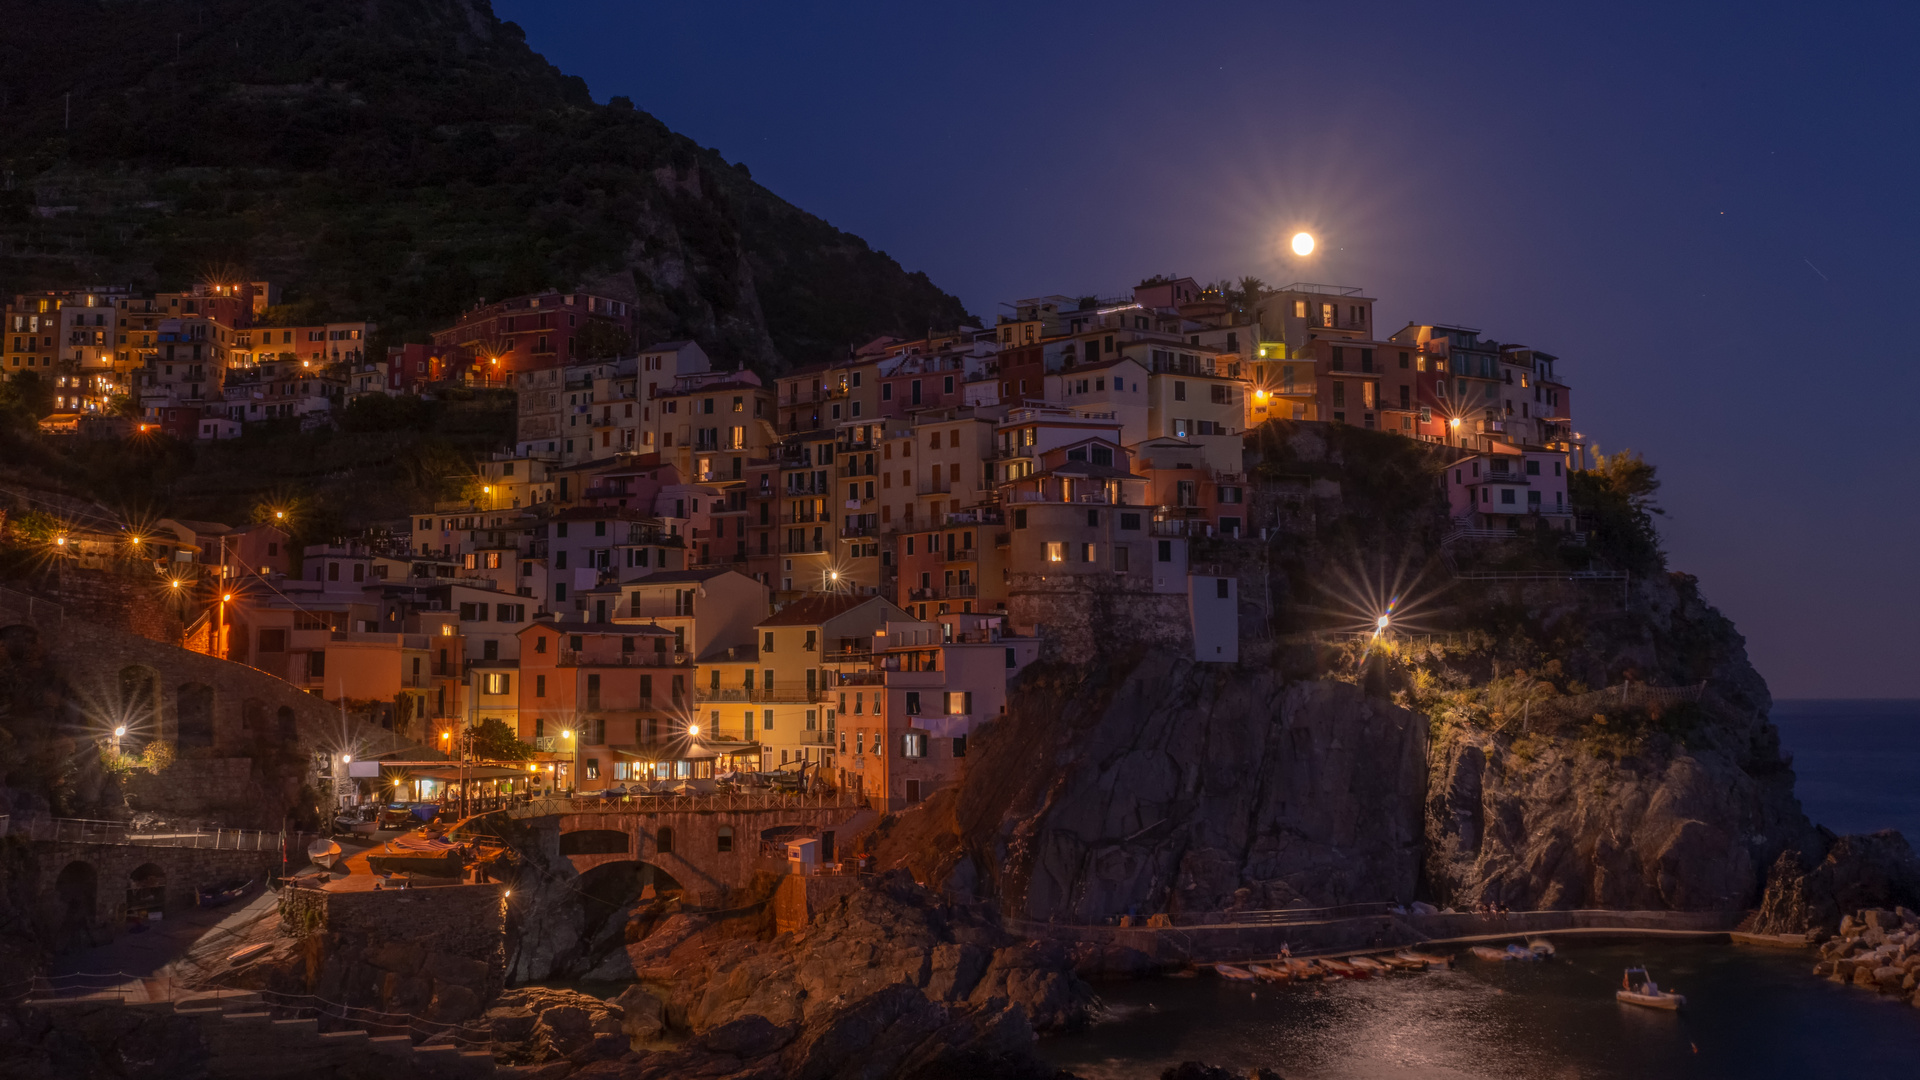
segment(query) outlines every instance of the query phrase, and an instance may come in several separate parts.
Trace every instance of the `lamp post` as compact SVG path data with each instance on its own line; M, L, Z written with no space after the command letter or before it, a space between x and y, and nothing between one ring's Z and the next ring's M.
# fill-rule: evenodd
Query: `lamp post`
M121 753L121 740L125 736L127 729L125 725L120 725L113 728L112 739L112 753L117 759Z

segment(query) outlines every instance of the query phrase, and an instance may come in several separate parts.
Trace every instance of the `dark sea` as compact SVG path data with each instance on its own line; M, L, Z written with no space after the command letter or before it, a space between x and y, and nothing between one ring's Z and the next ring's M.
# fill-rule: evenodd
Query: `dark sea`
M1082 1032L1042 1039L1041 1052L1054 1064L1095 1080L1153 1078L1170 1065L1192 1059L1240 1070L1264 1065L1294 1080L1534 1080L1692 1080L1702 1078L1920 1077L1920 1010L1873 993L1811 977L1811 954L1693 942L1563 945L1555 961L1542 964L1487 963L1464 958L1454 970L1295 986L1244 986L1211 976L1109 984L1099 987L1109 1019ZM1772 713L1794 762L1802 805L1813 820L1841 833L1894 828L1920 839L1920 701L1782 701ZM1688 995L1688 1008L1676 1014L1621 1005L1612 998L1625 966L1647 964L1659 981Z

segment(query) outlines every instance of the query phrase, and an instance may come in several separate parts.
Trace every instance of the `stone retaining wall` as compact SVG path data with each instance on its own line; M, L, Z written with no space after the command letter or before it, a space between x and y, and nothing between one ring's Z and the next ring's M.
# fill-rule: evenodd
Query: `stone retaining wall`
M1745 912L1674 912L1551 911L1522 913L1407 916L1380 915L1291 924L1156 928L1069 927L1017 922L1008 924L1014 931L1068 943L1089 944L1134 950L1161 965L1254 959L1275 956L1284 945L1296 955L1331 954L1480 936L1521 936L1571 931L1616 932L1626 935L1645 932L1724 933L1738 925Z
M397 890L341 892L289 887L279 903L283 933L320 942L321 961L309 967L308 992L329 1000L379 1006L448 1022L467 1020L503 988L505 975L506 885L489 884L439 886Z

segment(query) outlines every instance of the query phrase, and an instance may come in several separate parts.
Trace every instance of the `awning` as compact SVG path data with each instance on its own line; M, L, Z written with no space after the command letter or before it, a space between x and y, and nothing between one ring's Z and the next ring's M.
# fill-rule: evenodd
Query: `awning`
M612 745L597 746L583 749L582 753L590 754L606 752L620 759L651 763L669 761L692 761L747 754L759 755L762 746L756 742L715 741L702 739L697 745L688 745L681 752L623 747Z
M448 782L506 779L531 775L524 771L500 766L474 765L462 769L456 765L436 766L427 767L404 767L392 770L413 779L426 779Z

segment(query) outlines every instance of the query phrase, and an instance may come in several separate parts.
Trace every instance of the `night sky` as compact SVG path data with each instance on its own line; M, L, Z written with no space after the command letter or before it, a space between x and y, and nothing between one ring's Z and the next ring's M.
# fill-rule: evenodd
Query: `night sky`
M598 101L618 94L750 170L770 189L929 275L990 324L1006 300L1045 293L1114 295L1151 273L1358 285L1377 298L1376 323L1448 322L1556 353L1574 389L1576 427L1603 450L1639 450L1660 468L1669 564L1700 577L1706 597L1736 621L1776 697L1920 697L1913 622L1920 611L1920 458L1911 417L1920 407L1916 189L1920 189L1920 104L1910 47L1920 34L1920 5L1778 4L1011 4L948 8L925 4L652 4L495 0L554 64L586 79ZM1321 237L1311 260L1283 255L1282 239L1302 227Z

